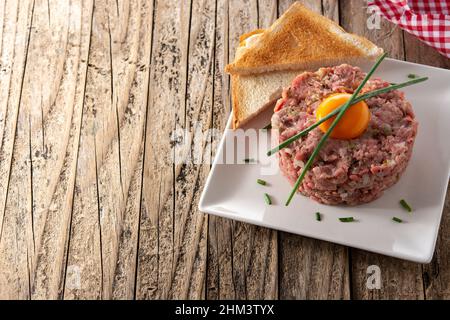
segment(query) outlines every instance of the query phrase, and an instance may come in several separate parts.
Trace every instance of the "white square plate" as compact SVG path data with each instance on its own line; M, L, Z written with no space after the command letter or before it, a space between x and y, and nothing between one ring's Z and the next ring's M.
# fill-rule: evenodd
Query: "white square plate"
M371 203L354 207L322 205L301 195L296 195L288 208L284 203L291 189L290 185L278 170L275 174L267 174L268 168L278 167L276 155L268 158L265 154L269 146L259 148L238 146L233 137L244 133L227 129L222 139L199 203L200 211L211 214L336 243L421 263L428 263L432 259L443 209L450 169L450 71L386 58L375 74L385 80L396 83L408 80L407 75L412 74L429 77L429 81L403 89L407 98L412 104L419 123L419 129L410 163L407 169L397 184L385 191L384 195ZM223 164L226 156L225 147L228 142L235 153L236 164ZM414 209L411 215L399 206L399 199L406 199ZM270 115L258 119L260 123L252 125L261 129L263 123L269 123ZM352 216L358 221L351 223L342 223L337 218ZM264 192L271 195L273 204L267 206L263 197ZM266 180L269 184L263 187L255 182L259 178ZM257 159L257 163L242 164L245 158ZM318 210L322 215L322 221L316 221L315 214ZM404 223L397 223L391 220L395 216L403 219ZM369 66L361 66L366 72Z

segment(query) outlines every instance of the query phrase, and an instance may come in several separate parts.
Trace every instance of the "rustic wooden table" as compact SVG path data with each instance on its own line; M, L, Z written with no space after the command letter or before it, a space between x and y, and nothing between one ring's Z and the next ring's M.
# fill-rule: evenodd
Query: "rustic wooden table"
M291 1L277 0L114 0L109 1L77 0L2 0L0 8L0 298L128 299L183 298L208 299L245 298L419 299L450 298L450 200L448 195L434 260L429 265L421 265L328 243L202 214L196 207L210 166L189 163L180 165L163 160L172 152L171 134L175 129L191 128L199 122L204 130L212 127L222 131L230 111L229 80L222 68L233 56L239 35L258 27L266 27L289 6ZM391 57L448 68L450 61L384 20L379 30L370 30L365 26L369 15L362 1L303 1L311 8L339 22L348 30L364 35L387 50ZM366 286L368 265L378 265L381 270L382 288L370 290ZM212 148L205 143L205 153L214 154L218 136L212 138Z

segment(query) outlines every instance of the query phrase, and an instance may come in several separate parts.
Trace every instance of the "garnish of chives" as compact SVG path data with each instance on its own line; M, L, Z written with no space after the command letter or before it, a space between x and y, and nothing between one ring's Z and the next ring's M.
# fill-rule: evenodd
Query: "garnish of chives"
M315 215L316 215L316 219L317 221L321 221L321 216L320 212L316 212Z
M264 197L266 204L271 205L272 203L270 196L266 193L264 193Z
M261 185L266 185L266 181L261 179L257 179L257 183Z
M289 205L293 197L297 191L299 186L313 162L316 156L317 156L323 145L346 111L369 79L375 71L385 57L386 57L387 53L384 53L376 62L369 72L368 72L363 80L359 85L350 98L344 105L334 120L329 128L320 140L318 144L311 155L306 163L293 188L285 204L287 206Z
M271 129L272 125L271 127L271 123L268 124L264 127L262 128L265 130Z
M324 122L333 117L340 112L345 105L345 104L335 109L326 116L312 125L300 132L286 140L276 147L266 153L270 156L282 149L286 147L293 142L304 136ZM359 102L387 92L405 87L422 82L428 80L428 76L404 82L368 92L354 99L351 105L355 104Z
M400 200L400 205L407 211L411 213L412 211L412 209L410 205L403 199Z
M408 76L407 77L411 79L414 79L418 77L416 74L408 74Z
M256 161L255 160L251 158L247 158L243 160L245 161L243 162L248 163Z
M403 220L397 217L393 217L392 220L398 223L402 223L403 221Z
M353 222L355 221L353 217L345 217L344 218L340 218L338 219L342 222Z

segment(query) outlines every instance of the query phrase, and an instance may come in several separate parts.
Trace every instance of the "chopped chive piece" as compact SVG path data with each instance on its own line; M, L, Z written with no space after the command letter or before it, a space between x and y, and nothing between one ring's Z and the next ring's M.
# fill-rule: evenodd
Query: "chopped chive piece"
M338 219L342 222L353 222L355 221L353 217L345 217L344 218L340 218Z
M315 215L316 215L316 219L317 221L321 221L321 216L320 212L316 212Z
M257 179L257 183L261 185L266 185L266 181L261 179Z
M418 77L416 74L408 74L408 76L407 77L411 79L414 79Z
M255 160L251 158L247 158L243 160L245 161L243 162L248 163L255 162Z
M393 217L392 220L399 223L402 223L404 221L402 219L395 217Z
M400 201L400 205L407 211L410 212L412 212L412 209L410 205L403 199L401 199Z
M267 124L264 128L263 126L263 129L266 130L273 128L271 127L271 123Z
M264 193L264 197L266 204L271 205L272 203L270 196L266 193Z

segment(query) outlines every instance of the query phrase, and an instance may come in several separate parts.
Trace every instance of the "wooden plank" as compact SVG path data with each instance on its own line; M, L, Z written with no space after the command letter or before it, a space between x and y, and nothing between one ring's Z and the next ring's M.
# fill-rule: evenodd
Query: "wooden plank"
M110 61L103 56L109 51L109 42L107 25L108 12L100 3L94 7L92 28L97 31L92 33L88 59L88 65L84 98L81 130L77 164L69 247L64 290L64 299L100 299L103 294L103 274L99 203L98 195L97 174L97 159L95 132L95 116L101 117L102 111L107 109L106 105L96 110L94 105L104 105L105 94L108 102L110 104ZM99 75L102 70L102 76Z
M216 0L215 27L214 66L214 83L213 106L212 127L216 134L212 136L212 144L211 155L214 159L222 133L225 128L231 107L229 97L229 78L224 72L224 67L229 61L228 53L229 49L229 34L228 22L229 10L228 1L224 0ZM206 299L218 299L224 296L220 291L220 289L230 297L233 290L233 283L231 273L226 271L232 269L231 264L231 246L224 246L218 242L219 240L231 243L230 233L231 221L213 216L209 216L208 223L207 264L206 289Z
M450 297L450 207L450 185L447 191L447 195L437 242L433 259L430 264L425 264L422 268L423 274L422 274L425 298L428 299L449 299ZM406 60L418 63L444 68L450 69L450 59L443 56L430 47L427 46L411 35L405 32L404 39Z
M353 295L354 299L422 299L424 298L423 290L422 269L422 265L406 261L352 249L352 255ZM379 266L381 273L381 289L369 289L366 285L368 277L368 266Z
M114 278L112 285L112 293L111 298L116 299L125 299L127 300L135 298L135 292L137 265L138 235L139 225L139 220L140 198L142 190L142 176L143 154L143 149L142 147L140 158L136 166L134 174L131 181L127 197L126 207L124 209L124 214L121 232L119 242L118 254ZM147 70L150 68L147 65Z
M11 1L4 1L2 8L2 41L0 83L0 193L0 235L3 228L3 223L8 190L10 172L12 161L12 157L17 120L22 89L22 83L28 52L27 44L29 36L29 30L31 26L32 14L32 2L25 3L21 7L19 3Z
M39 0L36 4L37 13L34 32L30 40L29 72L25 76L24 89L27 99L23 101L24 106L29 104L31 128L30 144L32 160L33 202L34 229L36 247L32 277L32 298L37 299L61 297L65 272L67 246L72 207L76 163L81 123L81 117L84 93L93 3L78 1L62 4L58 1L46 3ZM40 108L35 107L36 100L41 102ZM46 56L41 56L45 47Z
M285 233L280 234L280 299L349 299L350 295L348 259L348 249L342 246Z
M404 36L405 56L406 60L409 61L433 66L448 69L450 69L450 59L447 58L439 54L437 51L423 43L412 35L406 32L403 32Z
M30 125L28 111L21 104L23 85L23 79L26 68L28 53L28 47L34 7L32 1L17 2L13 1L4 1L0 6L1 27L2 31L0 70L0 193L0 299L28 299L30 295L30 269L34 248L32 224L31 166L29 148L29 135Z
M77 287L73 282L77 279L68 279L64 294L65 298L105 298L132 298L134 294L139 212L142 169L143 138L147 98L149 62L151 35L148 31L151 27L152 11L151 3L136 1L122 1L119 8L116 1L110 3L102 2L96 3L93 19L93 28L97 31L92 34L83 117L83 125L81 133L71 235L67 270L72 278L79 274L80 279ZM123 30L128 30L131 34L123 38Z
M450 184L449 184L440 228L436 248L433 259L430 264L423 265L423 280L425 292L425 298L430 300L437 299L447 300L450 299L450 252L449 254L450 243Z
M373 13L368 11L367 6L361 4L361 1L355 0L350 0L346 1L340 1L340 22L343 28L350 32L356 33L365 37L384 49L388 53L389 57L399 59L404 59L403 34L400 28L394 26L389 22L384 19L380 20L379 29L377 25L372 29L368 29L368 23L376 23L375 17Z
M179 144L175 144L175 214L174 237L174 262L170 294L171 298L198 299L204 297L208 216L200 212L197 206L203 186L208 175L211 152L210 138L207 130L211 128L212 112L214 44L216 2L209 0L193 0L192 5L189 30L189 45L187 49L187 78L184 108L180 108L176 117L176 130L184 133L183 141Z
M76 2L56 8L46 3L44 11L42 1L34 3L33 28L29 41L24 31L15 41L21 47L17 55L11 54L20 64L21 59L20 51L28 52L26 67L22 66L22 87L14 92L9 99L13 103L17 102L16 97L20 97L20 108L25 112L18 117L22 122L17 125L18 145L12 140L7 141L6 150L15 145L15 165L23 166L22 159L27 159L24 169L16 173L12 171L10 184L1 190L12 191L11 204L12 212L25 212L29 218L17 225L29 224L15 234L16 242L31 232L33 246L24 244L29 256L25 262L19 249L16 261L22 265L18 270L29 269L26 276L21 272L17 274L21 279L11 285L27 282L28 294L35 298L50 297L58 297L62 286L66 244L74 177L73 172L76 156L79 133L80 114L84 89L84 81L89 40L92 3L81 4ZM8 114L3 141L9 137L10 122L17 109L12 105L8 110ZM22 201L18 186L22 186L23 182L30 183L26 201ZM56 134L44 148L42 141L44 128ZM52 26L48 15L50 7L56 10L57 16ZM19 23L24 20L23 9L18 9ZM26 12L31 3L21 2ZM20 208L15 208L15 202L20 198ZM47 107L44 114L43 99ZM57 232L49 232L53 227ZM22 176L29 171L29 176ZM52 191L44 194L44 190Z
M104 159L97 163L102 245L104 299L112 298L114 289L118 289L115 293L115 298L131 298L134 294L135 256L119 256L119 248L129 240L130 250L136 250L138 214L132 211L139 209L141 196L140 188L131 184L142 183L136 180L141 174L138 168L138 161L143 151L143 140L147 108L151 39L152 11L152 2L135 0L117 2L113 1L106 5L110 8L108 21L111 86L111 98L104 102L112 108L106 109L102 116L96 117L97 128L102 128L96 138L97 159ZM114 285L126 285L126 289L113 288ZM120 296L121 292L126 293L125 297ZM128 239L127 230L131 231ZM115 4L120 6L115 9Z
M278 297L277 231L238 222L211 216L209 225L208 244L209 252L208 256L207 299L272 299ZM214 107L214 127L221 132L225 127L229 109L228 86L229 77L223 73L223 66L229 61L233 59L239 36L256 28L269 26L274 18L274 4L266 1L218 1L217 14L216 56ZM272 8L269 15L264 14L257 8L268 8ZM220 87L224 83L224 88Z
M266 28L270 26L277 18L278 11L278 7L277 0L258 0L257 2L258 24L258 28Z
M156 1L155 5L152 54L149 89L148 112L146 131L142 203L141 202L137 284L136 291L136 298L141 299L170 298L173 276L176 265L174 258L175 248L175 229L177 221L175 219L175 182L174 150L171 146L171 139L175 128L177 109L184 108L187 76L186 66L191 5L190 1L181 7L178 1Z
M330 19L334 20L335 22L339 23L339 0L322 0L322 14Z
M344 247L291 234L285 233L280 233L279 240L280 262L280 299L348 299L350 296L350 289L348 261L348 249ZM324 1L323 5L320 1L301 1L304 5L312 10L323 14L338 21L338 9L336 1ZM286 8L290 6L293 1L280 1L279 13L283 13Z
M423 287L421 266L417 264L367 252L353 249L351 251L352 277L353 299L423 299ZM361 6L360 1L340 1L341 23L348 31L363 35L387 51L390 57L404 59L403 34L399 28L394 27L388 22L381 20L380 29L368 30L367 23L370 13L367 12L367 8ZM369 289L366 287L367 277L367 268L372 265L377 265L381 270L381 278L382 280L381 289Z

